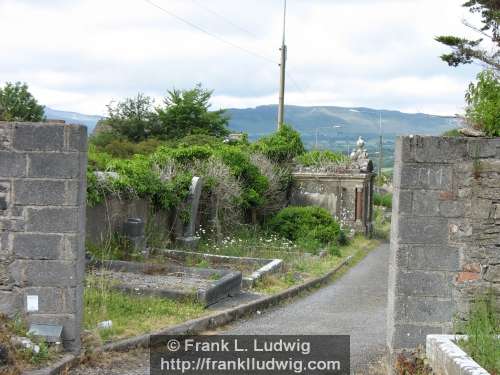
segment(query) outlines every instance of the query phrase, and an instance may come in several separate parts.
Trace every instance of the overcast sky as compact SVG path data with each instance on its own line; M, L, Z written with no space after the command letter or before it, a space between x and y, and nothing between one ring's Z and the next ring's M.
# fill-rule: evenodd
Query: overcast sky
M214 91L213 107L250 107L277 102L279 45L281 41L282 15L282 0L151 0L156 4L230 43L251 51L265 58L256 57L205 34L185 24L143 0L0 0L0 84L9 81L25 81L41 103L55 109L76 111L89 114L105 114L108 102L141 92L159 98L170 88L192 88L197 81ZM438 114L453 114L462 112L466 87L479 70L478 66L450 68L437 57L448 49L433 40L436 35L447 34L471 35L460 20L470 15L461 5L465 0L288 0L287 42L289 50L286 104L356 106Z

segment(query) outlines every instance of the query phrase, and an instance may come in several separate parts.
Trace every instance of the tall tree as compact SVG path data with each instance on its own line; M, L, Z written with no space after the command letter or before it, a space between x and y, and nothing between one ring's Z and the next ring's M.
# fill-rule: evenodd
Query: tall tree
M32 94L28 91L28 87L26 83L16 82L16 84L8 83L2 88L0 88L0 120L7 121L29 121L33 122L42 121L44 118L44 107L39 104Z
M463 21L465 25L477 32L480 36L478 39L472 40L460 37L447 35L437 37L436 40L452 48L452 52L441 56L442 60L455 67L462 64L469 64L474 61L478 61L497 72L500 72L500 32L499 28L500 20L500 0L469 0L462 5L468 8L470 12L481 16L481 21L482 25L476 26L467 21Z
M213 92L205 89L200 85L197 86L190 90L176 90L168 91L168 95L164 100L164 107L157 110L160 121L164 128L165 134L170 138L180 138L192 134L202 134L220 137L227 135L229 132L227 128L229 119L226 115L224 110L209 111L210 106L209 102Z
M139 142L144 140L151 136L151 130L157 128L158 119L153 109L153 99L139 92L136 97L126 99L117 103L111 103L107 106L108 110L108 117L101 122L100 126L104 128L110 127L112 132L133 142Z

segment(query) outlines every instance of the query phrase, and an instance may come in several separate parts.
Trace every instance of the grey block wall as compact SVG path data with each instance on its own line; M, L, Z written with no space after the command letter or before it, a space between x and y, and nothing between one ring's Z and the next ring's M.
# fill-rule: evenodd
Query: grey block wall
M17 314L25 316L29 323L63 324L63 342L66 349L77 352L80 348L80 335L82 314L85 255L85 230L87 139L86 127L56 123L12 123L0 122L0 311L10 316ZM32 301L39 300L28 309L28 297Z
M388 347L392 361L398 353L414 350L417 346L425 344L426 334L452 333L454 320L466 319L471 300L478 294L487 293L491 288L496 295L496 302L500 301L500 139L455 138L410 136L397 138L394 177L394 193L389 272L388 336Z

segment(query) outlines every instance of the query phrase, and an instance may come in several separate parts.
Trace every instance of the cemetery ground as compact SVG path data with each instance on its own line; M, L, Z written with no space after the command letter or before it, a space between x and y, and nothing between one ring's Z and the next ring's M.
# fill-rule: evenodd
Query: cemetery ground
M336 277L336 281L318 290L284 304L245 318L206 334L351 334L351 364L355 374L384 374L383 355L385 348L385 332L387 281L387 273L385 267L389 254L388 244L377 245L377 241L363 240L357 238L349 248L343 248L354 256L349 268L343 270ZM102 375L106 374L145 375L149 373L149 360L148 351L140 349L122 353L101 353L90 358L88 362L70 371L71 375Z

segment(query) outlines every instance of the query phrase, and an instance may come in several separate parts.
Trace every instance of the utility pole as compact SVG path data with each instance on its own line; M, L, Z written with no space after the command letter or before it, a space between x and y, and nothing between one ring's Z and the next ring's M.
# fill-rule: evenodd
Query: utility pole
M279 97L278 120L278 131L284 123L285 91L286 64L287 54L287 47L285 43L286 23L286 14L287 2L288 1L284 0L284 7L283 28L283 32L282 45L280 49L281 53L280 72L280 86Z
M379 144L379 174L379 178L380 180L382 176L383 158L383 144L382 125L382 116L380 111L379 118L379 139L380 137Z

